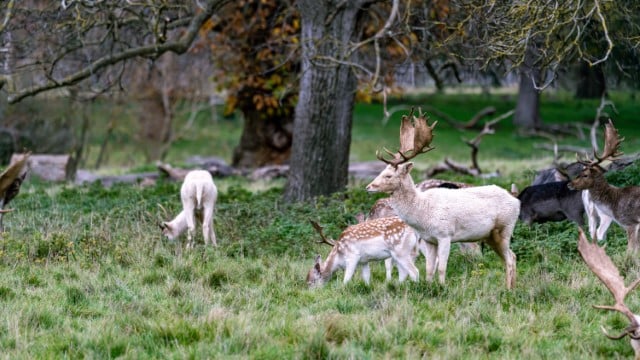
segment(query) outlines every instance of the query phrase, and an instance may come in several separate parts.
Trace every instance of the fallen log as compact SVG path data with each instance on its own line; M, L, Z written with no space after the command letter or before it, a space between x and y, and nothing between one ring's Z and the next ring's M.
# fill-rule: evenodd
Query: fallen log
M28 159L27 164L30 170L30 176L33 175L43 180L48 181L61 182L73 178L73 174L68 173L68 167L70 163L70 155L38 154L31 154ZM25 154L13 154L11 160L12 163L23 157Z

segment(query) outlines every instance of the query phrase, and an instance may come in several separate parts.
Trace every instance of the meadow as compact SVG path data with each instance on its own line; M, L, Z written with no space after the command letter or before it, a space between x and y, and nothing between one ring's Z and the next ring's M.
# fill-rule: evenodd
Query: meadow
M57 358L368 359L388 358L479 359L568 359L631 358L634 354L627 340L613 341L602 335L601 326L615 334L627 325L624 316L591 307L612 304L612 297L586 267L576 251L577 227L569 221L516 227L511 247L518 257L516 289L506 291L504 265L489 248L480 255L466 255L453 246L445 285L424 282L424 257L417 258L420 282L385 282L383 264L372 264L372 284L367 287L357 274L349 284L343 285L341 271L324 288L308 289L304 280L316 254L327 255L329 247L320 243L308 220L313 219L325 226L325 233L335 238L379 197L363 191L367 181L353 179L345 192L303 203L289 204L282 201L283 180L252 182L243 178L215 178L220 192L215 223L219 246L179 251L180 244L161 239L158 222L163 216L159 204L175 215L180 209L179 184L161 178L155 186L117 185L106 189L98 185L49 184L30 178L10 207L17 209L4 217L6 231L0 239L0 357L10 359ZM527 186L536 170L551 165L551 153L533 148L546 139L517 135L508 119L481 144L480 163L488 171L500 170L502 177L489 179L447 174L438 177L476 183ZM229 157L241 129L238 119L221 119L205 114L170 151L168 161L179 166L190 155ZM352 161L375 161L375 150L383 145L391 148L396 145L399 113L384 123L380 104L359 104L354 114ZM501 113L514 107L513 99L499 96L439 96L396 99L403 107L428 103L462 120L490 104ZM460 162L469 162L469 150L459 139L474 137L474 132L459 132L443 122L438 125L434 145L438 148L418 160L414 178L422 181L422 170L448 156ZM540 114L546 122L592 122L598 101L575 101L567 96L544 97ZM618 113L611 115L625 140L620 149L629 154L640 152L640 129L635 118L640 109L630 96L621 93L616 103ZM629 282L640 276L640 259L626 254L626 236L620 227L612 224L606 242L606 250ZM141 164L128 144L132 144L124 128L118 129L112 147L121 149L110 157L107 171L122 172L153 169L153 164ZM640 184L640 167L635 165L607 177L615 185ZM627 300L630 309L640 311L640 297L636 291ZM99 125L91 137L91 148L101 143ZM589 147L588 140L566 140L568 144Z

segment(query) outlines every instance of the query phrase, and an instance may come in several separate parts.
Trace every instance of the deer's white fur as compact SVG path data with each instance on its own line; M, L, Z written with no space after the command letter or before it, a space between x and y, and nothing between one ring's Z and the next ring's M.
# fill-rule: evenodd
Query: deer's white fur
M589 227L589 232L592 239L596 239L599 243L606 239L606 233L610 225L613 221L612 217L606 214L606 210L603 210L599 205L594 202L589 194L589 190L582 190L582 196L583 204L587 215Z
M414 258L414 253L418 239L413 229L408 226L397 217L389 217L376 219L353 225L344 230L339 239L335 244L324 262L320 256L316 257L314 266L307 275L307 282L310 287L320 286L327 282L335 271L339 269L345 269L343 283L349 282L353 275L358 264L362 264L362 277L367 285L370 281L370 273L369 262L373 260L383 260L391 257L398 266L400 274L399 281L404 281L408 275L413 281L417 281L419 274L413 262Z
M436 262L438 266L439 282L444 283L451 242L464 242L483 241L490 245L505 263L507 288L515 287L516 257L510 248L510 240L517 221L520 209L520 202L506 190L494 185L457 189L434 188L424 192L416 191L410 172L413 167L411 162L396 165L389 165L366 187L369 192L385 192L390 194L391 204L397 215L417 232L418 236L426 242L427 281L431 281L434 275Z
M211 242L214 246L217 245L216 237L213 225L213 219L217 197L217 189L209 172L204 170L193 170L186 175L180 191L183 210L171 221L162 223L163 234L173 241L176 238L187 229L187 248L192 247L195 234L196 217L202 224L202 230L205 244Z

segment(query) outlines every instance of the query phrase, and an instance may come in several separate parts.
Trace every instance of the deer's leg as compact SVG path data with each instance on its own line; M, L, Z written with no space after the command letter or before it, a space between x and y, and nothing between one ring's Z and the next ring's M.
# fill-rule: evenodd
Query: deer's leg
M356 261L348 261L346 267L345 266L345 271L343 283L345 284L349 282L353 276L355 272L358 262Z
M418 281L419 272L410 256L402 257L394 258L399 270L399 282L403 282L406 278L408 274L412 281Z
M595 204L591 201L590 196L588 190L584 190L582 193L582 198L585 211L587 215L588 222L589 228L589 232L592 239L595 239L597 235L597 231L596 230L598 222L598 213L595 207Z
M450 239L446 238L447 239L439 239L437 248L438 268L439 281L442 285L445 283L446 271L451 244Z
M640 245L638 239L638 228L640 225L637 224L625 227L627 234L628 239L628 243L627 252L630 253L637 253L640 248Z
M436 267L437 255L438 247L434 244L424 241L424 248L426 252L425 257L426 266L425 264L426 271L426 280L430 283L433 279Z
M606 233L609 227L613 220L613 218L601 213L599 213L599 217L600 219L598 227L596 233L596 237L595 239L600 242L605 240L606 238Z
M515 285L516 275L516 257L509 247L511 234L513 230L513 226L506 228L492 230L491 237L488 242L492 249L498 254L505 264L506 272L506 285L508 289L513 289Z
M4 213L0 213L0 233L4 232L3 221L3 217ZM4 209L4 199L1 199L0 202L0 209Z
M186 206L184 209L186 217L187 227L187 246L185 247L189 248L193 247L194 243L195 229L195 211L193 207L191 206Z
M386 281L390 281L392 277L392 273L394 262L392 258L386 258L384 264L385 262L386 277Z
M370 278L371 276L369 263L366 263L362 265L362 271L361 269L362 274L361 274L365 284L369 285L370 283Z
M211 242L215 247L217 244L215 234L213 228L213 207L204 206L203 213L202 228L205 245Z

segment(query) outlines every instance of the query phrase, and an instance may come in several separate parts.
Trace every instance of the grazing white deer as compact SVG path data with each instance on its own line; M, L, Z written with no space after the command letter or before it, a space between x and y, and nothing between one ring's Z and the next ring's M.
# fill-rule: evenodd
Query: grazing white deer
M594 243L588 241L582 229L579 228L578 250L581 256L589 268L607 288L614 297L615 303L613 306L594 306L595 308L608 310L617 311L625 315L629 321L629 326L619 336L610 336L605 331L605 335L611 339L618 340L623 338L629 336L631 345L635 353L635 359L640 360L640 316L634 313L625 305L624 300L627 294L634 289L640 284L640 279L635 280L629 287L625 286L624 279L620 274L618 269L613 263L603 248Z
M308 273L306 281L310 287L320 286L325 284L331 277L333 273L339 269L345 269L343 284L349 282L353 275L358 264L362 264L362 277L367 285L370 281L370 273L369 262L373 260L383 260L392 257L400 270L400 276L399 281L404 281L408 275L413 281L417 281L419 274L413 262L417 239L415 232L397 217L391 217L372 220L350 226L344 230L337 242L325 237L320 226L312 221L314 227L321 237L322 241L333 246L325 261L318 255L312 268Z
M179 236L186 228L187 232L187 248L192 247L195 234L195 230L196 218L201 221L203 234L205 245L211 242L214 246L217 245L216 237L213 225L213 219L217 197L217 189L209 172L204 170L193 170L188 173L185 178L180 191L183 208L180 214L170 222L164 222L160 225L164 235L173 240Z
M435 124L428 126L426 117L421 114L419 118L413 117L413 127L408 117L403 116L400 131L401 150L394 154L384 149L395 157L391 160L387 160L378 153L376 157L389 165L366 187L369 192L384 192L390 194L390 203L397 215L417 232L419 238L426 242L427 256L427 281L432 281L437 263L440 283L444 283L451 242L465 242L484 241L501 257L506 267L506 286L510 289L515 286L516 266L516 257L510 248L510 240L517 221L520 209L520 202L506 190L493 185L458 189L435 188L424 192L417 191L410 173L414 165L409 160L417 155L431 150L432 130Z
M626 230L628 240L627 251L633 253L640 251L639 231L640 227L640 186L630 186L619 188L608 184L604 174L605 170L599 166L604 160L612 160L621 155L618 149L620 144L624 139L620 138L610 119L605 126L605 146L601 155L594 153L595 159L583 160L579 161L586 167L569 184L570 188L578 190L588 190L591 199L599 211L612 219Z

